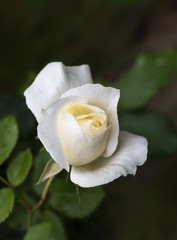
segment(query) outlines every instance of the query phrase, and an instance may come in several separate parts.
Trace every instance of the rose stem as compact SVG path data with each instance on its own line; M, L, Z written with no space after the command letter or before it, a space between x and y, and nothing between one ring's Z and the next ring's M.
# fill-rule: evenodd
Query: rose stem
M44 189L40 200L32 210L32 212L36 211L43 203L45 201L46 197L47 194L50 186L54 178L54 176L53 176L49 178L46 184Z

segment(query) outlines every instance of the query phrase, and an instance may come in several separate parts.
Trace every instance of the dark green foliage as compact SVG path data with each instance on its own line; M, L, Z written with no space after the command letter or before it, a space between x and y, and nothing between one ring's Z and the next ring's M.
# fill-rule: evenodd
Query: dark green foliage
M104 196L104 193L101 187L89 188L79 188L80 201L76 191L76 187L73 183L68 180L67 184L64 178L59 174L53 184L51 188L51 195L50 202L52 207L57 210L63 212L70 217L75 218L83 218L89 215L97 208Z
M62 240L66 240L67 239L66 236L64 228L62 223L58 216L54 213L52 211L46 210L46 212L45 210L41 216L41 221L44 222L50 222L52 225L52 229L51 236L55 238L56 240L58 239Z
M148 151L151 156L164 156L171 154L177 150L177 135L174 129L166 118L162 115L154 112L143 111L138 113L134 112L123 112L119 115L120 123L120 129L122 130L129 131L135 134L141 135L146 137L148 141Z
M176 78L177 74L177 50L168 50L166 51L156 52L144 53L139 56L135 61L134 65L125 73L122 76L116 85L116 87L120 89L120 106L125 109L134 109L142 107L147 104L152 97L162 88L166 86Z
M51 233L52 225L52 224L47 222L45 223L41 223L31 227L27 233L26 234L24 238L24 240L40 240L38 239L45 240L49 240L49 234ZM53 239L52 237L51 240Z
M17 229L19 231L26 231L27 227L27 215L26 217L27 211L24 205L19 200L17 201L16 201L12 212L11 214L7 220L8 225L12 228L15 229Z

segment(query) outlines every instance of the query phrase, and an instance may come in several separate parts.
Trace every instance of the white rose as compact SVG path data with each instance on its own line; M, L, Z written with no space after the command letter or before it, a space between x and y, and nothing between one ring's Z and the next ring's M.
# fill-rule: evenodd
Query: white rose
M143 165L147 157L147 140L143 137L134 135L127 132L119 131L119 127L117 113L117 106L120 94L120 90L109 87L104 87L99 84L93 84L90 71L89 66L85 65L74 67L67 67L58 62L54 62L47 65L38 75L33 83L25 92L27 106L34 114L38 122L38 136L42 143L53 159L57 163L64 169L68 170L71 165L71 181L82 187L92 187L108 183L123 175L131 174L135 175L137 166Z

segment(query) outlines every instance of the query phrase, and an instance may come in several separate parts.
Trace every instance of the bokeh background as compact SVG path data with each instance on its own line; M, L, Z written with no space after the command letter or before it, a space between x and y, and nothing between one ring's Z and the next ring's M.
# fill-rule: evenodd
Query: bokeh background
M135 86L136 99L147 94L146 81L139 87L135 74L130 86L126 81L124 86L125 73L136 65L136 59L144 54L170 51L168 62L165 66L167 75L171 77L165 84L161 84L152 91L147 100L138 106L124 105L123 100L119 110L120 128L128 131L146 136L149 141L150 150L148 159L144 166L138 168L136 176L123 177L103 187L106 193L103 201L95 213L85 219L71 219L65 220L65 226L68 239L75 240L88 240L92 239L113 240L177 240L177 134L177 55L176 51L177 45L177 4L175 0L151 0L147 1L137 0L92 0L88 1L40 0L2 0L0 10L0 108L0 118L14 113L20 129L19 149L30 145L35 154L36 148L36 124L35 120L25 104L23 92L34 79L37 74L49 61L62 61L66 65L78 65L86 63L90 65L94 81L106 85L126 88L126 95L132 92L132 86ZM9 236L9 228L4 225L0 230L2 240L6 239L10 240L14 238ZM149 60L148 70L144 72L148 74L151 68L153 56ZM160 70L156 69L156 76L163 78ZM153 82L145 76L148 87L150 81L153 90ZM122 90L121 95L124 100L124 91Z

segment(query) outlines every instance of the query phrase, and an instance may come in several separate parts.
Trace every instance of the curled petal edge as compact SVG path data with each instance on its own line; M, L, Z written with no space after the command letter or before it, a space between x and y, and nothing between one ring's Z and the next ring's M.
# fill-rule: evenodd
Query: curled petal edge
M111 157L107 158L100 157L93 162L84 166L78 167L71 167L71 181L78 185L82 187L93 187L109 183L121 176L126 176L129 174L135 175L137 168L137 166L141 166L146 161L147 157L147 144L148 146L147 140L143 137L132 134L124 131L120 131L119 140L119 144L115 153Z

